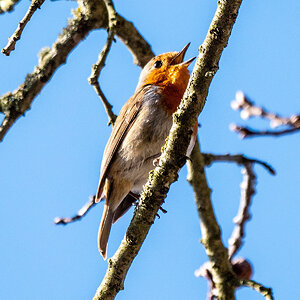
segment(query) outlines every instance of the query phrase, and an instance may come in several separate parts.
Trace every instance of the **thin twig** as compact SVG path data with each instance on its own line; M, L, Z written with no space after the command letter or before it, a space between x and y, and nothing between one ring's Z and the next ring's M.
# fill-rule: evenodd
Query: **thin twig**
M274 169L270 165L263 161L255 159L249 158L243 155L231 155L227 154L223 155L218 155L206 153L203 153L204 161L205 165L208 166L215 162L233 162L243 166L242 172L243 176L243 180L241 184L241 194L240 205L239 210L237 215L233 220L236 225L234 229L231 237L229 240L229 259L231 260L241 247L243 243L243 239L245 235L245 226L247 221L250 220L250 215L249 211L251 203L252 198L255 192L256 176L253 170L253 164L256 163L264 167L270 174L275 175L276 173Z
M268 170L272 175L275 175L276 173L272 166L271 166L267 163L263 161L256 159L249 158L245 156L240 154L236 155L225 154L223 155L217 155L209 153L203 153L205 165L210 166L212 162L222 161L225 162L234 162L240 165L244 165L248 163L256 163L262 166Z
M229 240L229 250L228 248L229 256L230 261L232 258L238 251L241 247L243 243L243 239L245 235L245 226L247 221L250 220L251 216L249 211L250 209L252 198L255 193L256 176L253 170L253 163L246 163L241 171L243 175L243 180L240 186L241 188L241 194L240 205L237 216L233 220L235 227Z
M88 202L80 209L76 215L70 218L63 218L57 217L54 219L54 223L57 225L61 224L64 225L77 221L81 220L89 211L92 207L96 205L95 198L95 196L91 196L89 202Z
M246 286L251 288L255 290L261 294L266 298L264 299L270 300L274 300L273 294L271 288L267 288L261 284L252 280L246 279L241 279L240 282L240 286Z
M282 135L297 132L300 128L300 115L293 115L290 117L282 117L275 113L270 112L263 108L255 105L255 103L248 98L241 90L236 93L236 99L231 102L231 107L235 110L239 110L242 119L247 119L253 117L260 117L264 119L268 119L270 122L270 126L273 128L281 126L287 126L288 128L276 131L272 130L263 130L265 131L254 130L248 127L241 126L234 124L230 125L231 130L239 133L242 138L258 136L278 136Z
M97 94L100 98L103 104L109 119L108 125L112 124L113 125L117 117L112 110L112 105L108 101L100 87L99 81L99 77L102 70L105 65L105 62L111 47L112 43L114 40L115 33L115 29L117 24L117 14L114 8L113 4L111 0L104 0L107 9L108 15L108 35L106 43L104 47L100 53L97 62L92 67L92 72L89 78L89 82L94 88Z
M42 4L43 4L45 0L32 0L32 2L27 12L24 17L19 23L18 27L12 36L9 38L8 43L2 50L1 52L7 56L9 56L11 52L15 49L15 45L17 41L21 38L21 35L26 25L30 20L32 16L38 8L40 8Z
M265 136L280 136L288 134L295 133L300 130L300 127L291 128L287 129L279 130L276 131L268 130L263 131L255 130L246 126L240 126L235 124L231 124L229 129L238 133L242 139L247 138Z

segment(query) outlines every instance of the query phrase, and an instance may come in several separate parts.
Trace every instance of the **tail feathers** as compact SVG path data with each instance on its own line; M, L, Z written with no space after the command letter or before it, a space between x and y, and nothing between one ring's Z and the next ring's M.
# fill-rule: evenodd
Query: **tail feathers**
M114 215L114 213L109 207L107 204L105 204L103 213L98 233L98 247L99 251L105 261L107 254L107 244L110 232L113 219Z
M115 211L113 218L113 223L117 222L132 206L137 200L133 195L129 193L123 200L120 204Z

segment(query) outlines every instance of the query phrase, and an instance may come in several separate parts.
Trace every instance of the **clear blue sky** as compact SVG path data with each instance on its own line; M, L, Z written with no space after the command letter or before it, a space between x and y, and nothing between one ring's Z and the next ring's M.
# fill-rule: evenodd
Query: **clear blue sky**
M103 108L87 79L106 38L106 31L93 31L68 57L67 64L61 67L35 100L30 111L16 123L0 145L1 168L0 179L1 216L0 221L0 283L0 299L57 299L91 299L104 275L108 263L99 256L96 240L103 204L98 205L80 222L64 227L53 225L54 216L72 216L96 191L102 154L111 129L106 126L107 118ZM202 126L199 133L203 151L218 153L241 153L267 161L275 168L278 174L274 177L258 166L255 170L258 176L257 191L251 208L252 218L246 229L246 242L239 255L248 258L254 266L254 279L274 288L275 299L300 299L298 278L300 266L299 216L299 134L277 138L262 138L242 140L228 129L230 122L244 123L229 106L237 90L241 89L260 105L287 116L300 111L299 94L300 2L296 0L286 1L244 1L228 46L221 57L220 68L211 85L206 105L199 119ZM191 188L186 181L186 167L184 167L177 182L172 186L164 207L169 212L155 222L125 281L125 291L120 292L117 299L157 300L168 299L205 299L207 288L205 279L194 278L193 272L207 259L200 241L201 236ZM198 47L202 43L215 10L217 0L154 1L115 1L116 9L137 26L157 54L181 49L187 42L192 42L186 57L196 56ZM55 41L76 3L71 1L46 2L31 21L10 57L0 56L0 94L16 89L37 62L37 54L42 47L49 46ZM207 169L209 184L212 189L213 204L222 230L223 240L226 244L233 227L232 221L239 205L241 174L238 166L220 163ZM132 58L125 46L118 40L114 45L101 78L101 84L116 113L135 90L140 69L132 63ZM0 44L2 48L29 6L30 1L21 1L14 12L0 16ZM132 210L113 227L109 242L108 256L112 256L120 243L132 215ZM244 287L237 292L238 299L249 300L263 299L261 295ZM266 122L251 120L246 122L254 127L266 128Z

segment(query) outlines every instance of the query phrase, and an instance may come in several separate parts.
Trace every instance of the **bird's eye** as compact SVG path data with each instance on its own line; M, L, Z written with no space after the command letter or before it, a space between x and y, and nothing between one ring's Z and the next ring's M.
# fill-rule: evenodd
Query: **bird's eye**
M159 60L154 63L154 68L160 68L162 65L162 61Z

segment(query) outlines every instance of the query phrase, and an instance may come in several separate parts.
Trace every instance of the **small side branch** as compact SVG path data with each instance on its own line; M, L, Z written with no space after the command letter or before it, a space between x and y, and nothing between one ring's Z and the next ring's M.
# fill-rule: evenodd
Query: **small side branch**
M42 4L43 4L45 0L32 0L32 2L27 12L24 17L19 23L18 27L14 33L9 39L8 44L3 48L1 52L7 56L9 56L11 52L15 49L15 45L17 41L21 38L21 35L26 25L30 20L32 16L38 8L40 8Z
M54 219L54 223L57 225L61 224L64 225L77 221L81 220L89 211L92 207L96 205L95 199L95 195L93 196L91 196L89 202L88 202L80 209L76 215L70 218L63 218L57 217Z
M247 221L251 219L251 216L249 211L251 204L253 195L254 196L255 192L256 176L253 170L253 163L247 163L242 170L243 180L240 186L241 188L241 194L240 205L239 210L237 216L233 220L235 227L233 231L232 235L229 240L229 250L228 248L229 256L230 261L232 258L238 251L241 247L243 243L243 239L245 236L245 226Z
M273 294L271 288L267 288L261 284L252 280L246 279L241 279L240 282L240 286L246 286L251 288L255 290L261 294L266 298L264 299L270 300L274 300Z
M300 115L293 115L290 117L282 117L278 114L272 113L261 107L255 105L255 103L248 98L241 90L236 93L236 99L231 102L231 107L235 110L239 110L241 118L246 119L253 117L260 117L264 119L269 119L271 128L275 128L280 126L284 126L288 128L280 130L267 130L261 131L252 129L248 127L238 126L240 125L232 124L230 127L231 130L239 133L242 138L258 136L278 136L293 133L300 130Z
M272 130L262 130L264 131L255 130L249 127L245 126L240 126L235 124L231 124L230 126L230 130L231 130L238 133L242 139L247 138L263 136L272 136L277 137L275 136L280 136L288 134L295 133L300 130L300 127L298 127L274 131Z
M113 125L117 117L112 110L112 105L108 101L100 87L99 81L99 77L102 70L105 65L105 62L111 47L112 43L114 40L115 33L115 29L117 24L117 14L114 8L112 1L108 0L104 0L107 9L108 15L108 35L106 43L104 47L100 53L97 62L92 67L92 72L89 78L89 82L94 88L97 94L100 98L103 104L109 119L108 125L112 124Z
M207 153L203 153L205 165L209 166L214 162L234 162L238 164L239 165L244 165L250 163L256 163L262 166L273 175L277 174L276 173L275 171L270 165L263 161L246 157L246 156L240 154L236 155L225 154L223 155L218 155Z
M241 184L241 194L240 205L239 210L237 215L233 220L236 225L234 229L231 237L229 240L229 261L236 254L241 247L243 243L243 239L245 235L245 228L246 222L251 218L249 211L251 204L253 195L255 194L256 176L253 170L253 165L256 163L260 165L266 169L270 174L275 175L276 173L274 169L270 165L263 161L246 157L242 155L231 155L227 154L223 155L217 155L213 154L203 153L204 162L206 166L210 166L214 162L233 162L243 166L242 172L243 176L243 180Z

